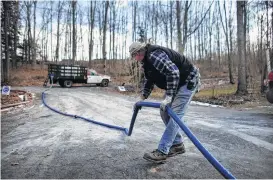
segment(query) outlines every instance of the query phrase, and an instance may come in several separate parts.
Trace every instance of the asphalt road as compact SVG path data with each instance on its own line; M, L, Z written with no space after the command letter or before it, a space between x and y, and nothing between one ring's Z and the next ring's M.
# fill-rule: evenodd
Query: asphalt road
M213 178L223 178L205 158L187 137L185 137L186 153L168 159L165 164L158 165L148 162L142 158L144 153L156 148L164 129L164 125L160 118L158 109L144 108L140 111L131 138L121 132L98 126L82 120L63 116L50 110L43 105L41 99L41 92L45 89L37 87L20 88L28 90L36 94L34 105L14 112L1 115L1 177L11 179L16 178L49 179L74 178L81 179L102 178L106 179L111 178L118 179L129 178L133 179L138 178L144 179L149 178L157 179L164 178L172 179ZM239 111L230 109L206 107L191 105L185 118L187 125L206 148L237 178L243 178L252 179L256 178L273 179L273 109L261 110L251 110ZM99 87L79 87L70 89L54 88L47 92L46 101L49 105L64 112L80 115L98 121L124 127L129 127L133 108L136 98L105 91Z

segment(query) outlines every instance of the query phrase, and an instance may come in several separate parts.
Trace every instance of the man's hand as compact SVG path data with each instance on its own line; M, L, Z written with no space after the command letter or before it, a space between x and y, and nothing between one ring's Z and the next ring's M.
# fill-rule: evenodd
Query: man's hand
M166 110L166 106L171 103L172 99L172 96L166 96L164 100L161 102L160 107L161 110L164 111Z
M142 94L139 98L138 96L138 99L136 103L143 101L146 99ZM135 111L136 107L134 104L134 109ZM140 108L141 110L141 107Z
M142 94L139 99L141 99L138 101L144 101L146 99Z

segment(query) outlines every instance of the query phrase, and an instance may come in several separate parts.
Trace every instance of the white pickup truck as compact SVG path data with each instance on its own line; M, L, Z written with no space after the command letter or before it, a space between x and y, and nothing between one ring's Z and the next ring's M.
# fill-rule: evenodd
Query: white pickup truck
M74 83L95 84L98 86L107 87L109 83L111 80L110 76L104 75L102 75L98 73L93 69L88 69L87 67L75 66L67 65L49 64L48 67L48 78L47 78L44 83L45 87L48 81L53 84L57 83L62 87L68 87L66 88L72 87L73 82Z

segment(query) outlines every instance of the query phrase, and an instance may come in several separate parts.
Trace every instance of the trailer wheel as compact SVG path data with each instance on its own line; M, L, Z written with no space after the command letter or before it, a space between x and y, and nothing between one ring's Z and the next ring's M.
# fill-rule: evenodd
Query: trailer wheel
M100 86L102 84L96 84L96 86Z
M104 79L103 81L102 79L101 86L103 87L107 87L109 82L108 80Z
M64 87L64 82L65 81L61 80L60 79L59 84L61 87Z
M67 89L68 88L72 87L73 82L71 80L68 80L64 81L64 85Z

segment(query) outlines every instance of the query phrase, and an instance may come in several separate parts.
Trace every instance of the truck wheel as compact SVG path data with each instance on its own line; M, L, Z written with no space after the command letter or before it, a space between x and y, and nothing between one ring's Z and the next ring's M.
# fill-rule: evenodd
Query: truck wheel
M101 86L103 87L107 87L109 82L108 80L104 79L103 81L102 79Z
M272 89L270 90L266 93L266 99L267 97L268 102L273 103L273 90Z
M70 88L72 86L73 82L70 80L66 80L65 82L64 80L64 85L66 88Z

